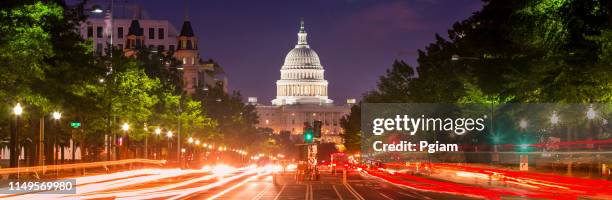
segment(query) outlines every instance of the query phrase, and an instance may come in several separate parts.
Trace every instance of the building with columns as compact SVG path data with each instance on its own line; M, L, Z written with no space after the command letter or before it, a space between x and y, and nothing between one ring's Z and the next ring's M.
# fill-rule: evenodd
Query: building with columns
M343 131L340 125L340 119L350 112L351 101L344 105L335 105L333 100L328 98L328 82L324 77L324 69L321 63L318 54L308 45L307 34L303 21L301 21L298 33L298 40L296 45L286 56L283 65L280 70L280 80L276 81L277 94L276 98L271 101L272 105L267 105L259 104L256 97L250 97L247 103L255 105L259 116L259 122L258 127L271 128L275 133L288 132L294 135L298 135L302 134L305 121L311 123L315 120L322 121L322 141L339 144L343 143L340 135Z

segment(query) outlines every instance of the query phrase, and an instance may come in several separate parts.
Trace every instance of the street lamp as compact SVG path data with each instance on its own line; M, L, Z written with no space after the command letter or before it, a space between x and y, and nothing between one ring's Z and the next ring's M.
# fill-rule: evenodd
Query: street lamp
M190 143L190 144L194 142L194 140L191 136L189 139L188 137L188 143Z
M20 116L23 112L23 109L20 103L17 103L15 107L13 108L13 112L16 116Z
M20 103L18 103L14 106L13 111L14 116L15 114L15 123L13 127L12 125L11 135L9 143L10 149L10 159L9 163L10 167L19 167L18 162L19 162L18 155L19 157L18 150L18 134L19 118L20 116L23 112L23 108Z
M52 118L57 122L61 119L62 113L58 111L56 111L52 113ZM53 152L53 164L58 164L56 163L57 159L56 157L59 150L59 149ZM58 132L56 132L55 134L54 132L53 145L55 146L57 140L57 136ZM59 129L59 124L58 126L58 131Z
M560 120L558 115L557 114L555 110L551 116L550 120L551 124L556 125L558 124Z
M94 13L98 14L103 12L103 11L99 5L94 5L93 7L92 5L92 9L91 12Z
M122 126L122 130L127 132L129 129L129 124L128 123L124 123Z
M526 129L528 125L528 124L527 120L523 119L521 119L519 123L519 127L523 129Z
M160 135L162 130L160 128L156 128L154 132L155 132L156 135Z
M587 111L586 116L589 120L590 120L594 119L597 115L597 112L594 110L592 105L590 105Z
M166 135L168 138L172 138L173 136L173 132L172 131L168 131L166 134Z
M52 115L53 119L58 120L61 118L61 113L57 111L53 112Z
M196 145L200 145L200 140L196 140L195 143Z

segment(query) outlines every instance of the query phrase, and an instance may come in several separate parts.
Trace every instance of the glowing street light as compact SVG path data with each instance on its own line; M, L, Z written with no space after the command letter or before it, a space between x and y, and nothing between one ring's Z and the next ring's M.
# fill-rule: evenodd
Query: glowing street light
M521 119L519 123L519 127L523 129L526 129L528 127L528 123L527 120L523 119Z
M200 140L196 140L195 143L196 145L200 145Z
M590 105L587 111L586 115L589 120L590 120L594 119L597 115L597 112L594 110L592 105Z
M168 131L166 134L166 135L168 138L172 138L173 136L173 135L172 131Z
M195 140L191 137L187 139L189 140L188 141L189 143L193 143L194 141Z
M560 120L558 115L557 114L555 110L551 116L550 120L551 124L556 125L558 124Z
M129 124L128 123L124 123L122 126L122 130L124 131L128 131L129 129Z
M156 128L154 132L155 132L156 135L160 135L162 131L161 128Z
M103 11L99 5L94 5L91 10L90 12L98 14L103 12Z
M56 111L52 113L52 115L53 119L58 120L60 119L62 114L60 112Z
M13 109L13 113L18 116L19 116L23 113L23 109L20 103L17 103Z

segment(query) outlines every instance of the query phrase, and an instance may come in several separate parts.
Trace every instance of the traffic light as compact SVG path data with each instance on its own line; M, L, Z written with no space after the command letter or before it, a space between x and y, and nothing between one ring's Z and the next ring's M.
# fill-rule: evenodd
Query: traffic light
M313 130L310 128L308 128L304 133L304 139L305 143L312 143L313 141Z
M307 143L312 143L314 138L313 135L313 130L310 124L311 123L306 122L305 121L303 130L304 142Z
M322 121L316 120L313 123L313 137L315 138L319 138L321 137L321 133Z

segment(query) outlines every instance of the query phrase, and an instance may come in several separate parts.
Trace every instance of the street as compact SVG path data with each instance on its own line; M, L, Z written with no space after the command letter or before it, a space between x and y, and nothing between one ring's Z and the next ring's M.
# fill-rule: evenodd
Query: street
M275 182L271 172L261 167L257 168L250 167L246 168L234 169L228 167L227 169L196 170L160 169L146 169L121 172L105 175L100 175L77 178L76 194L43 194L29 193L25 195L12 195L4 194L0 196L9 199L303 199L307 200L316 199L354 199L359 200L370 199L468 199L467 197L437 193L423 192L406 188L357 171L350 172L347 177L347 184L343 184L341 174L332 175L328 172L323 172L319 181L295 181L293 172L277 173Z

